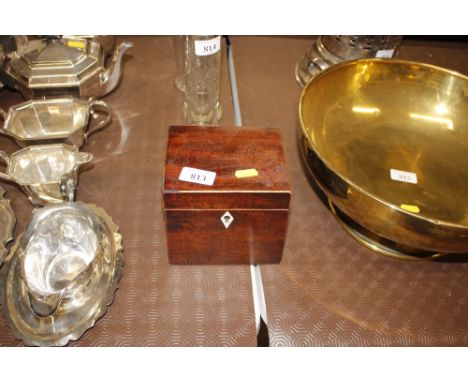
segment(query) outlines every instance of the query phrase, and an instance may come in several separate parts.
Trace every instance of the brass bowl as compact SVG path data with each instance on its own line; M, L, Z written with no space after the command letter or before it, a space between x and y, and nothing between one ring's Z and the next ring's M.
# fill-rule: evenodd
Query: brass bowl
M436 258L448 253L468 253L468 78L458 73L426 64L396 60L367 59L339 64L319 74L302 91L299 107L301 149L306 163L313 177L328 199L332 210L345 228L360 242L381 253L405 259Z

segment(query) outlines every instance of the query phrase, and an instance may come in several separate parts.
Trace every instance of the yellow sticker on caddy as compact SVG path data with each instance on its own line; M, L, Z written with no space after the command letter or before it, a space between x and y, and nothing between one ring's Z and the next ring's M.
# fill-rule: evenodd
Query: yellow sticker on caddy
M83 41L73 40L69 40L67 43L68 46L73 48L84 49L85 47L85 43Z
M414 205L401 204L400 207L401 208L409 212L415 213L419 213L420 211L419 207Z
M244 170L237 170L235 173L236 178L241 178L254 177L258 176L258 171L255 169L246 169Z

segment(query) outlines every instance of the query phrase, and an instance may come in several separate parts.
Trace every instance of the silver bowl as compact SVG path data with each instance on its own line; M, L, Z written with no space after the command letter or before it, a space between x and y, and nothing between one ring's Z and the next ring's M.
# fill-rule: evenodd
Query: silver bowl
M61 144L43 145L30 146L16 152L9 157L7 154L0 150L0 157L7 165L6 172L0 172L0 178L20 185L31 201L35 205L43 205L47 203L58 203L64 200L73 200L74 190L78 180L78 170L80 166L91 161L93 157L92 154L80 152L73 146Z
M75 98L53 98L28 101L11 107L7 114L0 108L0 117L3 121L4 126L0 125L0 133L13 138L21 148L31 145L51 143L65 143L80 148L90 135L102 129L108 125L111 119L111 109L105 102L98 100L86 100Z

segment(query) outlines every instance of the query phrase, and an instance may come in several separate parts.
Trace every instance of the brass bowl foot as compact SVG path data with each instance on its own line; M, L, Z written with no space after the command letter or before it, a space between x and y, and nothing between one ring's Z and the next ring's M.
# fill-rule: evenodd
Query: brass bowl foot
M347 232L357 241L368 248L380 254L400 260L411 261L422 261L435 260L450 254L445 253L438 253L426 251L397 243L385 238L370 231L358 224L343 212L328 199L328 206L334 216L343 229Z

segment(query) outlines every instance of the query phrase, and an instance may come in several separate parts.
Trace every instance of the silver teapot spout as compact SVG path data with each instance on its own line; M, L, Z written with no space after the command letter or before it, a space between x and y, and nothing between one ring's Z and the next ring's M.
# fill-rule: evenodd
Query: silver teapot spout
M117 85L120 79L121 67L122 62L122 58L127 49L133 47L133 43L129 42L123 42L118 45L114 52L110 65L101 73L100 80L100 96L104 96L113 90Z

